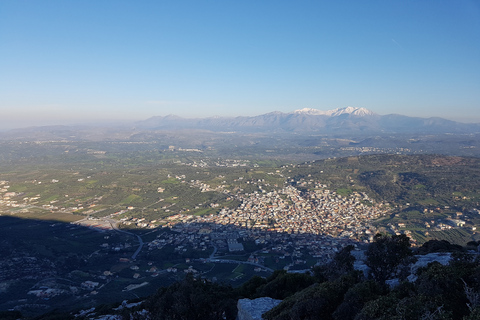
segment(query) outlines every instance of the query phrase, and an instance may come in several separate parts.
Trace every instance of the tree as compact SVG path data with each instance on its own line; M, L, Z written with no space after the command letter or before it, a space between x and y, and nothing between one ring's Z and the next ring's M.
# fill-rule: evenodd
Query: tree
M267 296L276 299L284 299L310 286L315 282L315 278L307 274L298 274L294 273L290 274L283 270L276 270L267 280L267 282L256 290L256 294L255 297L262 297Z
M287 320L294 319L303 320L324 319L328 320L332 319L332 314L342 302L346 292L359 281L359 273L352 272L351 274L344 275L333 281L329 281L313 285L285 299L278 306L267 312L262 316L268 320Z
M389 236L378 234L374 238L374 242L370 244L366 252L366 264L370 269L370 275L376 281L383 284L388 279L396 276L398 267L401 263L406 261L410 257L414 255L410 249L410 243L409 238L405 235L399 235Z
M361 282L350 288L346 293L343 301L338 307L332 315L335 320L353 320L367 302L378 298L383 293L382 288L375 282L371 280L367 281Z
M351 255L351 251L354 249L354 245L348 245L340 251L336 253L332 260L328 263L323 265L317 266L313 268L314 276L317 282L323 282L328 279L333 280L345 274L352 272L354 269L355 256Z
M468 300L465 294L464 282L462 281L462 277L466 278L468 271L451 264L445 266L437 262L432 262L425 268L418 269L418 278L415 283L418 296L424 297L430 301L435 303L437 307L442 306L446 310L453 313L453 319L460 319L469 313Z
M456 251L461 252L465 252L465 249L459 245L454 244L450 244L448 241L444 240L430 240L426 242L416 250L420 254L426 254L436 252L452 252Z
M342 269L343 273L347 273L353 271L354 267L355 258L352 254L351 256L351 252L354 248L354 245L349 245L345 247L334 256L334 264L337 269Z
M243 284L236 290L241 297L251 298L255 296L255 294L259 288L267 283L266 279L256 275Z
M0 311L0 319L9 320L14 320L19 319L23 316L22 315L20 311Z
M197 320L204 319L235 319L236 315L236 297L232 288L228 286L220 285L203 280L196 280L191 275L187 275L186 280L161 289L155 295L149 299L147 308L151 312L153 320L160 319Z

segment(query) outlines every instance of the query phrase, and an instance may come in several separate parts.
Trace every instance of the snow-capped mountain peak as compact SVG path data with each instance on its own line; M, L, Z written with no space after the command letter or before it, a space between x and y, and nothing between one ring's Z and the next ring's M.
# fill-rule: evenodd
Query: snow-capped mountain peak
M325 111L320 110L311 108L304 108L302 109L296 110L292 113L296 114L300 114L317 115L327 115L327 112Z
M344 114L348 114L358 116L363 116L374 115L374 113L366 108L352 107L347 107L343 108L339 108L332 110L328 111L329 115L332 116L338 116Z
M294 114L321 115L332 116L338 116L344 114L349 114L357 116L367 116L376 114L366 108L352 107L348 106L350 107L338 108L332 110L324 111L311 108L305 108L293 111Z

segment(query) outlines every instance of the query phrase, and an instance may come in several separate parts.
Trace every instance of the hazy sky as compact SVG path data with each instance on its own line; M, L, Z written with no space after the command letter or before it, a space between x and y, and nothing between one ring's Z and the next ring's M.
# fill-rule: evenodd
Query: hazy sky
M151 116L174 114L187 117L253 115L276 111L288 112L305 107L326 110L347 106L364 107L380 114L394 113L424 117L437 116L468 122L480 122L480 0L321 1L242 0L202 1L123 1L117 0L43 1L1 0L0 5L0 126L81 122L87 120L145 119Z

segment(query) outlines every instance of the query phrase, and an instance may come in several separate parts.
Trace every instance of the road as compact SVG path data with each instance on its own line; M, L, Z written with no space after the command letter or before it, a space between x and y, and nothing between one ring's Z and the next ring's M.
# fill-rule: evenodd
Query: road
M270 272L274 272L274 270L272 269L256 263L246 261L242 261L225 259L220 259L216 258L214 259L208 258L206 259L195 259L195 261L204 261L214 263L220 263L239 264L245 264L250 265L261 268Z
M214 249L214 250L210 256L209 255L209 259L213 259L214 257L214 256L218 250L217 246L213 245Z
M112 228L113 229L118 232L127 234L132 236L137 237L137 238L139 242L139 246L132 256L131 259L134 261L142 249L144 244L143 239L138 235L131 232L126 231L118 228L116 220L108 218L102 218L102 219L110 224Z
M214 249L214 251L210 254L209 258L204 260L202 259L195 259L198 261L205 261L215 263L225 263L246 264L261 268L271 272L275 271L272 269L259 264L246 261L231 260L227 259L222 259L214 258L214 256L218 250L217 246L213 245Z

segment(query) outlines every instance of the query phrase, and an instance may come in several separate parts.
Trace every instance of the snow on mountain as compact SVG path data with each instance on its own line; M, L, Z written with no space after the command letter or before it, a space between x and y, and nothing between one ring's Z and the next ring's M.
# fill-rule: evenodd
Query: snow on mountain
M329 115L328 112L330 111L323 111L311 108L304 108L302 109L296 110L292 113L294 114L298 114L315 115Z
M293 111L294 114L319 115L334 116L338 116L344 114L348 114L356 116L366 116L375 115L375 113L365 108L353 107L348 106L350 107L338 108L332 110L324 111L311 108L305 108Z
M337 116L343 114L349 114L357 116L367 116L374 115L376 114L366 108L352 107L347 107L345 108L339 108L329 111L331 116Z

